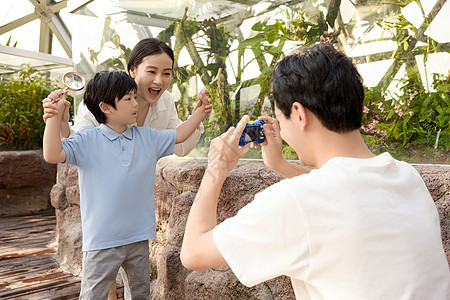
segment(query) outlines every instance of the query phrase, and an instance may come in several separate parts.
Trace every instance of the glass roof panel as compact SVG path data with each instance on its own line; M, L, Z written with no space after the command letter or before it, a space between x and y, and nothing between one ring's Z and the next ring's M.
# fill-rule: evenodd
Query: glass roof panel
M206 19L212 17L223 17L231 15L249 7L243 4L232 1L222 0L215 1L197 0L195 1L187 0L170 1L164 0L142 1L132 0L112 0L116 6L126 10L161 16L173 19L183 17L186 6L188 9L188 17L196 17L200 20Z
M72 60L67 58L60 57L44 53L35 52L7 46L0 45L0 74L3 75L8 74L12 74L16 72L21 70L21 64L27 64L32 68L36 70L52 70L59 69L72 68Z

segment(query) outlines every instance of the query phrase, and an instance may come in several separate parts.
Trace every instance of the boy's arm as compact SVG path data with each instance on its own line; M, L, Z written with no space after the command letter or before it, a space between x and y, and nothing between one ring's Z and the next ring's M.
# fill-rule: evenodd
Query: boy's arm
M68 138L70 135L70 126L68 122L69 121L64 121L61 123L60 134L60 138Z
M65 98L68 91L58 90L51 93L48 97L50 100L57 101L55 104L57 104L58 113L47 119L45 128L44 132L43 143L43 155L45 160L49 163L58 163L66 161L66 154L63 148L62 148L60 136L61 124L65 106Z
M60 109L60 106L58 106L59 102L55 102L56 99L53 99L54 101L48 98L46 98L42 101L43 103L44 113L43 118L45 123L48 119L58 114ZM61 121L60 133L60 137L62 138L66 138L70 136L70 126L68 122L69 118L69 114L70 102L64 100L64 109Z
M212 108L211 99L208 98L209 94L207 89L203 89L199 94L199 102L196 107L191 117L176 128L177 133L176 144L181 143L187 140L194 132L198 127L203 120L211 113Z

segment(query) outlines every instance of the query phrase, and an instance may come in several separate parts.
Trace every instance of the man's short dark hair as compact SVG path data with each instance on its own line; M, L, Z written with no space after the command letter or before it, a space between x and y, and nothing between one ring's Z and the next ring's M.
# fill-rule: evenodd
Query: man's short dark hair
M343 53L334 48L330 43L321 43L315 45L302 48L299 52L285 57L276 64L273 74L273 94L276 105L288 119L290 116L293 103L298 102L311 111L327 129L335 132L344 133L361 127L364 93L361 77L351 59Z
M137 91L137 86L133 78L124 71L102 71L94 75L94 77L89 80L86 87L83 100L88 109L94 116L99 123L106 123L106 117L100 108L100 103L103 102L110 105L115 109L116 107L116 98L119 100L131 91Z

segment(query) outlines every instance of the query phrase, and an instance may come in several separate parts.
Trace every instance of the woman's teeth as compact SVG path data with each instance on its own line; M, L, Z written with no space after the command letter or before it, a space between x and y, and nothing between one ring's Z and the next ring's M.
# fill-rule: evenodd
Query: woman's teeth
M156 89L150 88L149 90L150 94L154 95L158 95L160 91L160 89Z

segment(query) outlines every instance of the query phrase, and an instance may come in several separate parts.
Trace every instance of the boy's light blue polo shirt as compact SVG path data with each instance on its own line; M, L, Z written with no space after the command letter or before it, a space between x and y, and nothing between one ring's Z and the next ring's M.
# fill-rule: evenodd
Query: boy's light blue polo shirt
M156 237L156 229L154 199L154 186L156 163L162 157L172 154L174 149L176 138L176 130L157 130L152 128L131 126L123 134L119 134L102 123L99 127L80 130L69 138L61 142L66 154L66 163L76 165L78 169L80 192L80 204L82 223L82 251L97 250L116 247Z

